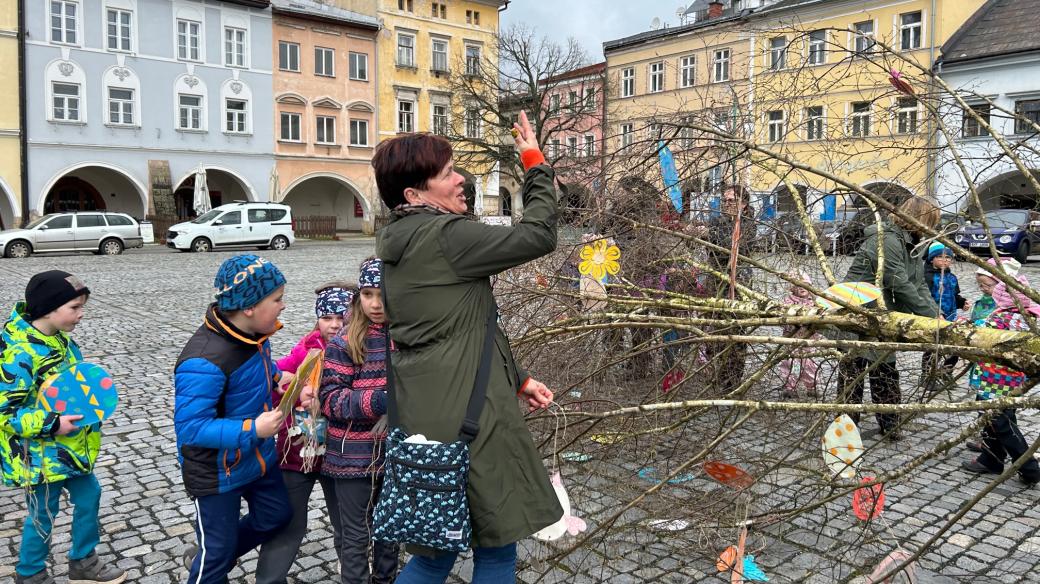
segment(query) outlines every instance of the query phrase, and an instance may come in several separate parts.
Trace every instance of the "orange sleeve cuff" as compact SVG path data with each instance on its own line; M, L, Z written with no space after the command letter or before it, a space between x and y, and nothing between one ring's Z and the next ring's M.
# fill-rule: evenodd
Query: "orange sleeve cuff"
M252 428L253 420L251 419L247 419L243 421L243 431L245 432L249 432Z
M517 393L517 397L521 396L525 388L526 388L533 378L529 376L524 381L521 385Z
M545 159L543 153L537 149L532 149L521 153L520 158L525 170L526 171L540 164L545 163Z

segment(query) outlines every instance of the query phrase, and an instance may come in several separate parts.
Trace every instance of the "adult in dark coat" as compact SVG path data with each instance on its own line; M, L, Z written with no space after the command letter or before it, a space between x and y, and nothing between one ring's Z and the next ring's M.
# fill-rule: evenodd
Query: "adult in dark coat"
M462 177L452 168L450 143L437 136L425 134L406 135L380 143L372 160L381 197L393 212L391 223L378 233L377 254L385 263L385 288L391 337L397 348L392 364L401 427L435 441L456 441L481 357L488 312L494 302L490 277L552 252L556 248L558 207L552 168L545 163L526 117L522 113L515 140L526 170L523 192L524 219L513 226L489 226L467 218ZM515 362L506 335L496 326L491 372L476 439L470 445L471 466L467 491L475 551L474 581L512 582L515 578L516 542L561 519L563 512L521 412L518 397L530 408L548 406L553 393L522 371ZM429 558L430 550L409 550L420 553L405 565L397 584L444 582L455 562L455 553L439 553Z
M938 310L924 277L923 251L912 251L917 247L922 235L904 219L894 216L890 222L868 226L864 231L866 238L857 251L845 279L850 282L875 282L877 273L881 271L883 299L886 309L930 317L938 316ZM901 393L895 354L889 353L883 358L876 351L851 351L839 362L839 387L845 400L852 403L862 403L865 375L870 378L871 395L873 403L892 404L901 402ZM940 212L933 200L923 197L912 197L899 206L899 212L933 229L939 224ZM898 415L877 413L876 417L883 435L892 440L900 439ZM881 238L884 260L882 265L879 258L878 238ZM852 414L854 421L859 422L859 414Z

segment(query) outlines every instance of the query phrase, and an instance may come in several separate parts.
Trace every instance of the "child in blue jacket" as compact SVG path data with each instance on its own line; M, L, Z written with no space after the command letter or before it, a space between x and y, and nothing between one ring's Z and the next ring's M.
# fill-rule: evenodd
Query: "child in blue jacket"
M951 270L954 258L953 251L937 241L929 246L925 264L924 277L943 318L951 322L956 320L958 309L970 310L969 302L961 294L958 278ZM956 355L941 355L935 352L924 352L922 356L922 374L925 380L926 395L931 396L939 390L950 385L958 358Z
M224 261L215 277L216 302L208 308L203 324L189 340L178 359L175 371L175 402L174 423L184 485L195 505L198 546L185 552L185 563L189 565L189 582L223 584L238 558L272 537L292 519L292 511L277 460L274 437L284 418L272 405L272 395L281 375L271 356L269 336L281 328L278 316L285 307L283 300L285 278L275 265L255 255L239 255ZM240 517L241 499L249 502L249 513Z

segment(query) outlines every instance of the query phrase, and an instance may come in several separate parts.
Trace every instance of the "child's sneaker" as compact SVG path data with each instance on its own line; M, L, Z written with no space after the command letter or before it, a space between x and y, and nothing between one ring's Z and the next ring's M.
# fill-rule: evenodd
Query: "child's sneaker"
M69 584L121 584L126 578L126 572L113 566L103 565L97 553L93 553L86 558L79 560L70 560L68 576Z
M14 580L15 584L55 584L55 582L45 569L31 576L22 576L16 573Z

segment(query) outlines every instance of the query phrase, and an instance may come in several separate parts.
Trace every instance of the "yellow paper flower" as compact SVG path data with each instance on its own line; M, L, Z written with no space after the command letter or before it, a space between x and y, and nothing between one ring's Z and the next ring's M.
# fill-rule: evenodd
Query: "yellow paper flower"
M621 255L618 246L608 245L608 241L600 239L593 242L582 249L579 256L582 261L579 265L579 273L589 276L598 281L602 281L607 274L616 275L620 270L619 260Z

